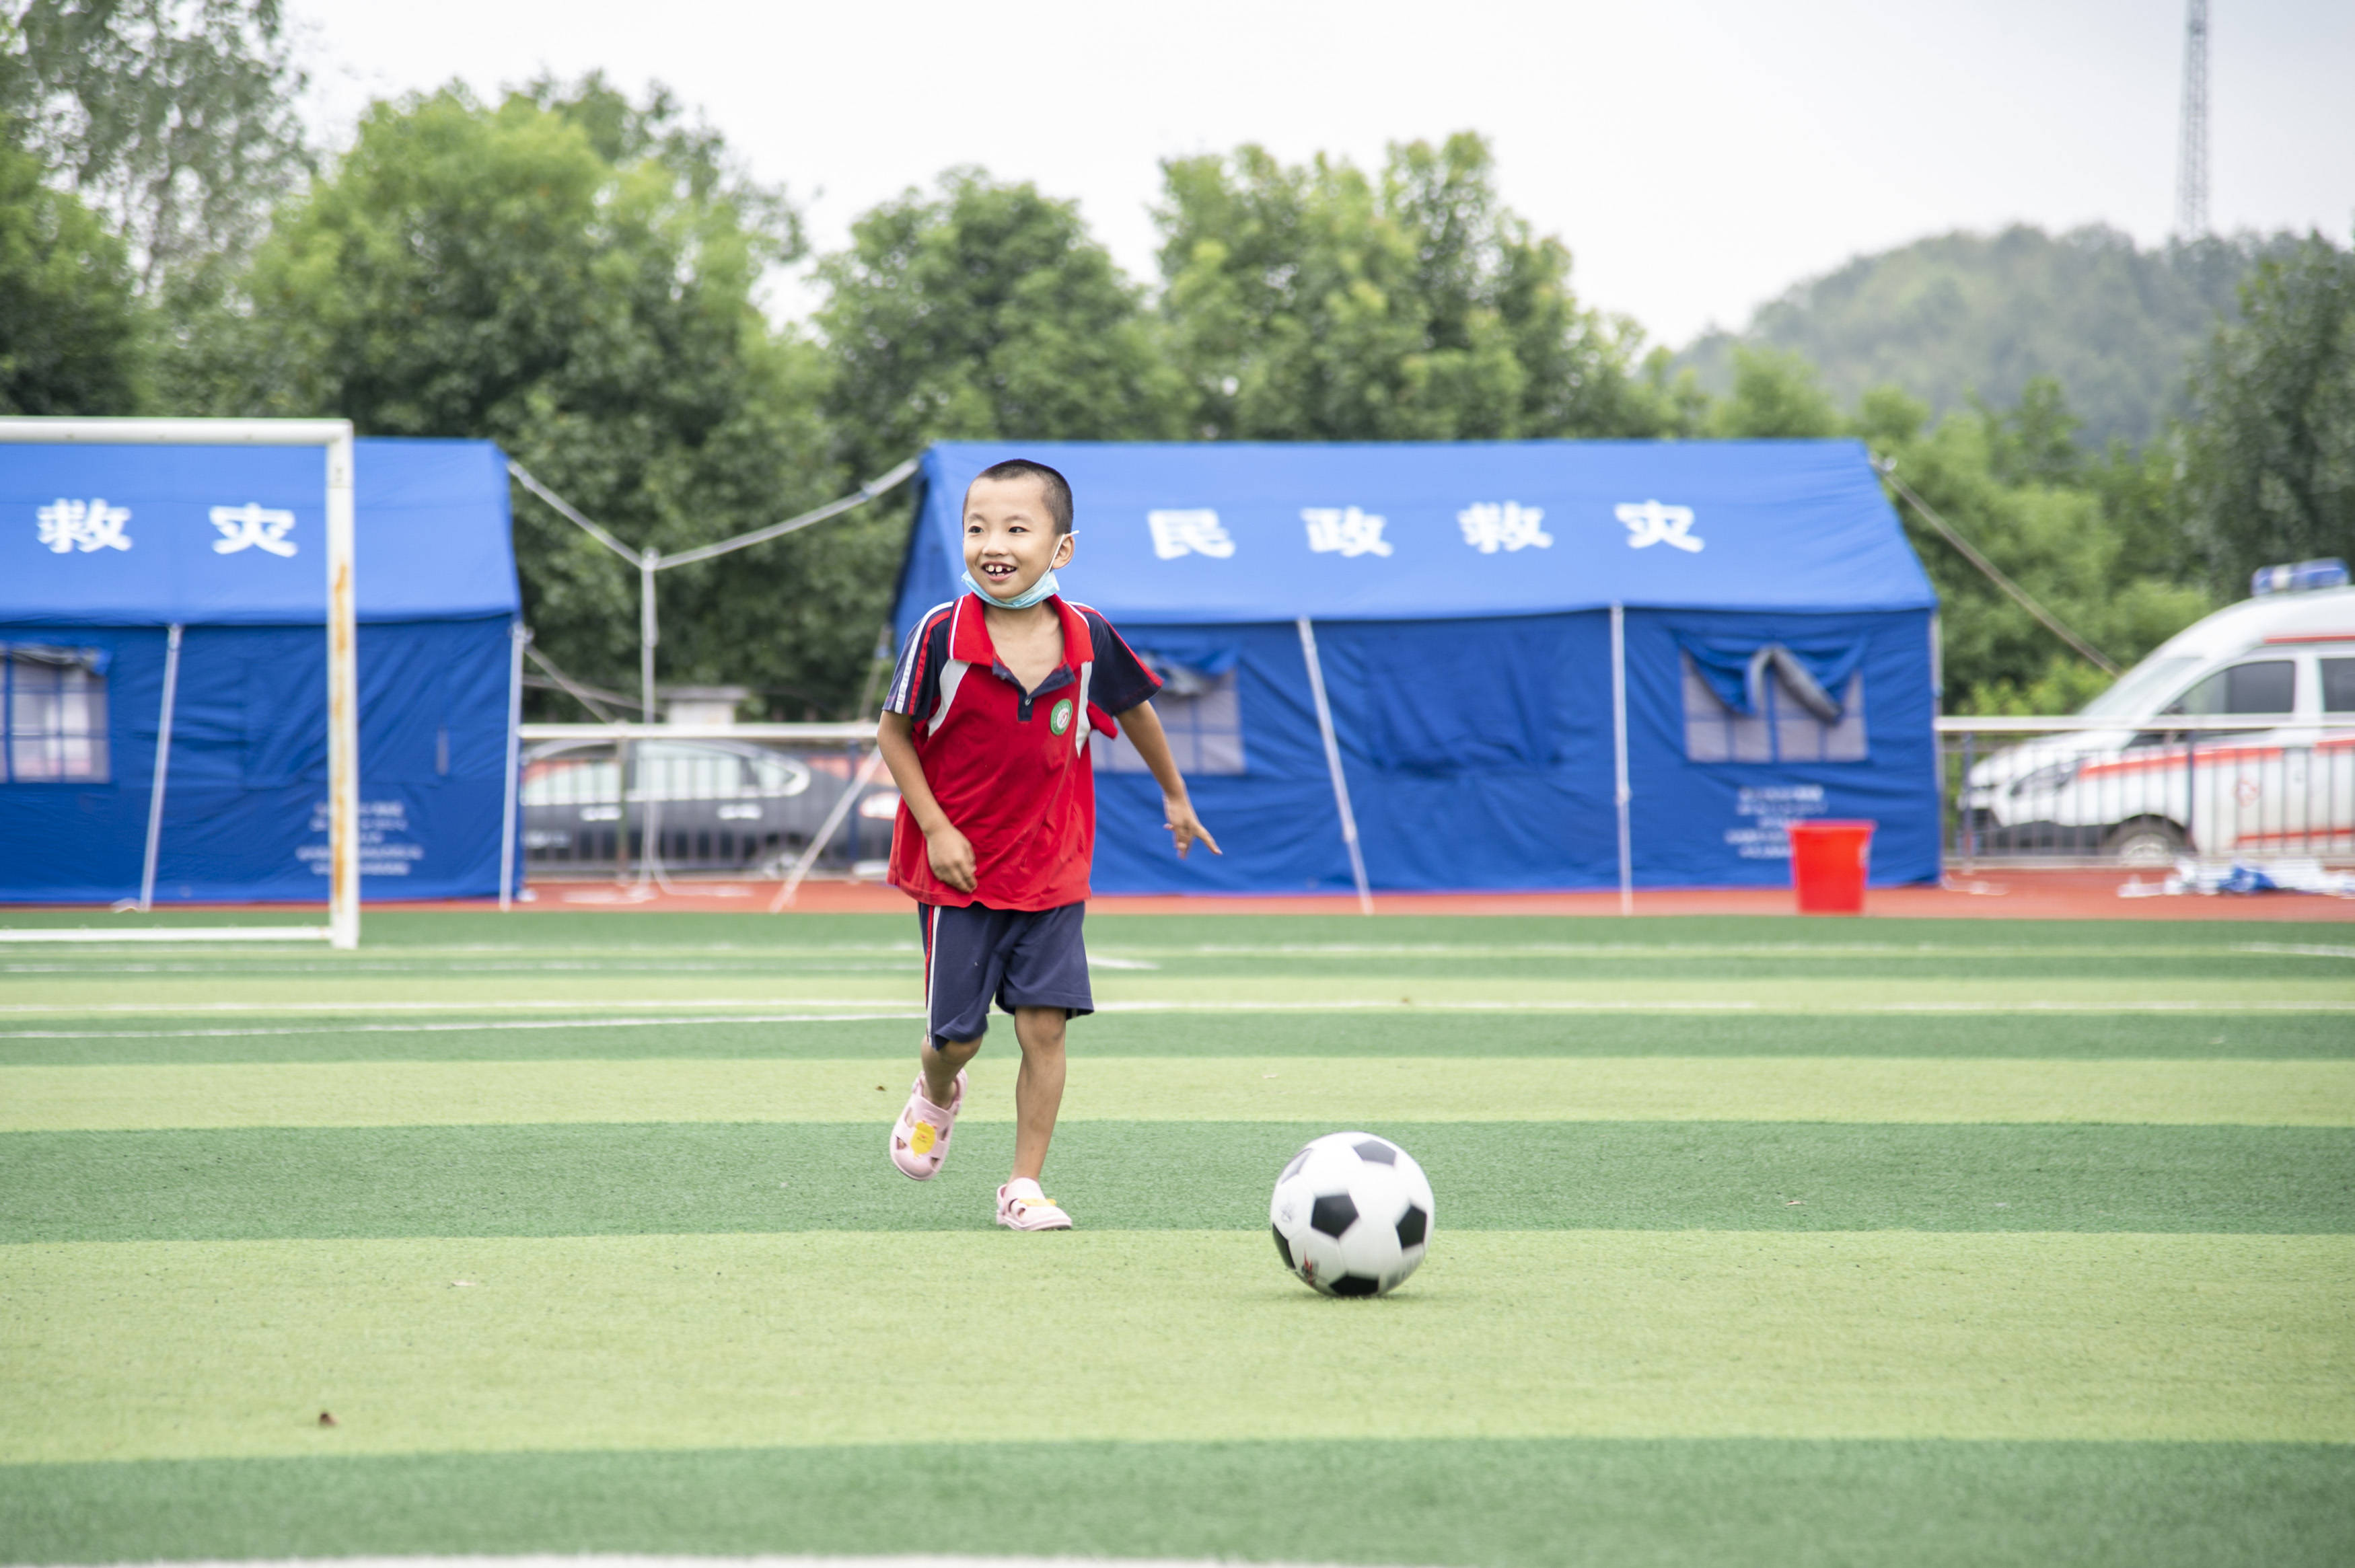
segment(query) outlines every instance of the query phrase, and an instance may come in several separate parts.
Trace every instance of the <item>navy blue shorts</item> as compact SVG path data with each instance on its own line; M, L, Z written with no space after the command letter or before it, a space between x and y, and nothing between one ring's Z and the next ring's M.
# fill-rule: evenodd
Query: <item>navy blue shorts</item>
M932 1040L971 1041L986 1033L991 1001L1008 1012L1019 1007L1059 1007L1073 1017L1093 1012L1082 930L1085 904L1076 903L1042 911L999 910L982 906L918 906L924 949L928 1034Z

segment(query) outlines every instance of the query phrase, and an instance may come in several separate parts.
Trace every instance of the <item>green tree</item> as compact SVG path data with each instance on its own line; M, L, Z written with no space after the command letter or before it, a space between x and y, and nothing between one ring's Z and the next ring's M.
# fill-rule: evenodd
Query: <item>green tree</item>
M1823 438L1839 434L1844 424L1836 404L1821 384L1815 367L1801 355L1788 351L1737 345L1732 353L1733 380L1731 395L1710 408L1705 420L1708 433L1720 439Z
M1047 198L1028 184L997 184L977 168L947 171L930 196L912 189L857 219L849 249L824 259L817 271L828 296L815 317L835 369L826 402L853 469L872 473L941 439L1079 440L1155 439L1178 435L1177 387L1137 289L1090 236L1075 204Z
M377 106L362 120L355 147L282 220L254 259L242 351L222 355L259 372L216 393L218 404L255 412L346 414L368 433L488 438L631 545L674 550L763 525L840 493L816 405L825 369L814 345L772 331L753 304L764 265L794 254L798 234L773 201L740 206L709 136L677 136L677 109L662 95L633 109L594 79L569 97L543 83L487 108L456 89ZM664 681L731 680L770 690L780 711L842 710L853 702L889 588L895 537L877 518L848 519L720 560L662 574ZM551 655L587 679L635 690L636 574L538 502L518 492L517 541L529 620Z
M0 138L0 415L120 415L137 411L143 366L143 326L123 247L74 196L46 185L39 159Z
M2061 383L2050 376L2035 376L2027 381L2017 405L2006 415L1974 398L1973 403L1985 418L1989 433L1991 471L1997 479L2008 484L2036 483L2057 486L2073 485L2084 476L2085 458L2076 438L2084 422L2072 409Z
M2122 667L2213 607L2205 593L2177 579L2169 480L2162 464L2115 441L2103 457L2088 456L2075 439L2081 423L2056 381L2034 379L2008 410L1977 400L1934 424L1928 404L1891 385L1870 389L1845 417L1812 364L1798 353L1737 344L1731 348L1732 393L1708 402L1700 422L1709 434L1725 439L1855 436L2001 572ZM1889 496L1941 599L1944 699L1950 712L2051 713L2072 711L2108 685L2111 677L2076 652L1983 574L1891 484Z
M2355 556L2355 256L2316 233L2288 254L2264 260L2243 288L2241 323L2219 331L2191 380L2192 414L2183 433L2184 519L2188 544L2214 587L2236 589L2257 566L2322 556Z
M1392 145L1379 182L1338 159L1287 168L1261 148L1164 163L1165 200L1156 212L1172 352L1188 385L1191 429L1212 439L1389 440L1658 434L1678 427L1678 404L1665 384L1629 373L1641 339L1632 323L1582 308L1570 286L1571 255L1557 238L1539 236L1497 196L1491 152L1479 136L1459 132L1437 148L1422 142Z
M2087 460L2073 440L2075 418L2056 386L2045 384L2009 411L1981 407L1953 414L1930 428L1926 405L1893 388L1878 388L1862 398L1850 426L1913 491L2013 581L2122 668L2213 607L2204 592L2173 580L2167 560L2148 556L2136 507L2150 504L2141 461L2115 446L2106 461ZM2074 652L1985 576L1892 490L1891 498L1940 597L1945 696L1950 712L2066 713L2107 686L2110 677Z
M265 228L271 204L299 183L310 165L294 102L305 81L293 61L279 0L19 0L0 16L0 116L13 116L26 127L30 149L111 220L126 238L143 291L171 284L204 291L218 282L200 275L241 258Z
M516 93L583 131L601 157L618 167L652 160L678 180L682 196L696 202L727 201L748 231L766 238L772 260L793 260L805 253L801 212L783 187L755 183L742 171L720 132L698 118L691 119L674 93L661 83L650 83L643 101L634 102L601 71L593 70L573 84L543 73Z

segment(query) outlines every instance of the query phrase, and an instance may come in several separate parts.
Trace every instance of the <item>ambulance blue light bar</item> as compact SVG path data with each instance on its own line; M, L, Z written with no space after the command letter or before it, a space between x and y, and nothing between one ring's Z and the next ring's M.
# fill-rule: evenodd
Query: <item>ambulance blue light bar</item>
M2350 577L2345 562L2338 558L2318 558L2293 564L2270 566L2257 569L2252 577L2252 593L2256 596L2346 587Z

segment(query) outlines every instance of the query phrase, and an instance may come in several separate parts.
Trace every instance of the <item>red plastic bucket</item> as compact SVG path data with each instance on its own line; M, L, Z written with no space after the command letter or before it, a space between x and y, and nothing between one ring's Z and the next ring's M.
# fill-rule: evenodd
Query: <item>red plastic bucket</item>
M1874 821L1859 820L1815 819L1789 823L1793 875L1800 914L1861 915Z

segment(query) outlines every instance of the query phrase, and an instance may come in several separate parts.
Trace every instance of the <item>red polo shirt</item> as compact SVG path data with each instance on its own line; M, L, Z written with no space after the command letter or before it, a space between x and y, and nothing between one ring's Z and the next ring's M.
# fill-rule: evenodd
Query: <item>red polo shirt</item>
M928 613L911 633L900 658L885 707L912 719L913 744L925 778L947 818L971 842L976 862L976 889L968 895L940 881L931 867L926 839L903 801L895 821L890 882L923 904L1033 911L1057 907L1088 898L1094 829L1093 776L1089 735L1149 698L1160 685L1099 612L1055 596L1047 601L1062 620L1064 662L1028 693L997 659L981 599L971 592Z

